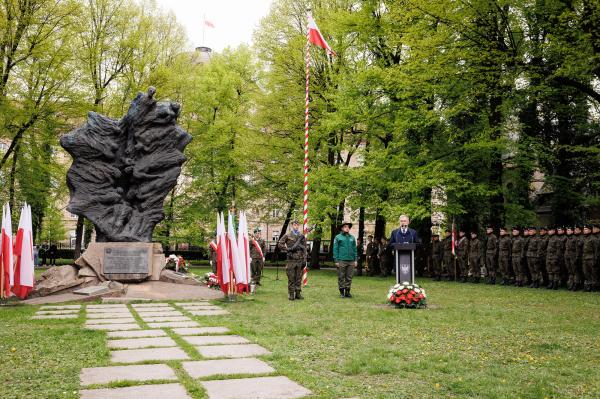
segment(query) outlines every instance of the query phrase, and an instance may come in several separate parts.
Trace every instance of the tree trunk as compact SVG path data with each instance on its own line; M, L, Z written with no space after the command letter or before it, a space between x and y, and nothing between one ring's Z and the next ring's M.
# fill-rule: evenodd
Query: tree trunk
M76 238L74 254L74 260L78 259L81 255L82 244L83 234L83 230L84 222L85 218L82 216L78 216L77 224L76 229Z
M357 275L362 277L362 271L364 263L363 254L364 246L365 240L364 242L365 224L365 208L360 206L359 210L359 214L358 237L357 239L360 244L357 248L358 253L357 254L358 261L357 264Z
M9 201L11 212L14 212L15 198L15 182L17 165L20 147L20 142L14 148L12 164L9 179Z
M312 244L310 258L310 269L312 270L316 270L320 269L320 256L319 258L321 242L321 238L320 236L318 237L314 237L312 241Z
M386 219L378 211L376 216L375 225L374 239L377 240L381 240L381 238L385 237L386 223Z
M295 200L292 200L289 204L288 210L279 236L275 247L274 256L274 260L277 260L280 252L279 249L279 243L282 238L285 234L288 228L294 208L295 208Z

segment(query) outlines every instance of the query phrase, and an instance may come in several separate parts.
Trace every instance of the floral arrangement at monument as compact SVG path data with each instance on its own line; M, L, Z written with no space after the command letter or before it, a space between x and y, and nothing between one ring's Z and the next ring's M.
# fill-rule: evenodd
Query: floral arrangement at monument
M206 283L209 288L218 289L216 290L220 289L218 278L214 273L210 272L205 274L204 278L204 282Z
M425 308L427 305L427 297L424 289L417 284L407 282L403 282L395 285L389 290L387 299L389 304L398 308Z

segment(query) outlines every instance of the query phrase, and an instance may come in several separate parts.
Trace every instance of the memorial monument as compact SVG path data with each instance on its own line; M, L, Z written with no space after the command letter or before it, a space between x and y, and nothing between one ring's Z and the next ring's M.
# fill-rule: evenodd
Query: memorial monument
M95 225L96 239L76 262L80 277L91 277L95 274L100 281L141 281L146 279L159 280L165 260L160 243L151 243L154 227L164 218L163 207L164 199L176 184L186 158L182 152L192 139L191 135L175 124L180 112L180 105L173 102L158 102L154 99L155 89L151 86L146 93L139 93L122 119L116 120L90 111L86 124L60 137L60 144L74 159L67 175L67 183L70 193L70 201L67 208L71 213L88 218Z

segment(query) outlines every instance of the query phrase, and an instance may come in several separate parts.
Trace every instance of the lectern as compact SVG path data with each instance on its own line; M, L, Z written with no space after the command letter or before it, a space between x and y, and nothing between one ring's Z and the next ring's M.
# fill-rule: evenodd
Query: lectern
M414 252L417 246L415 243L401 243L397 244L393 244L393 248L395 253L395 262L396 282L399 283L409 281L412 285L415 281L414 264Z

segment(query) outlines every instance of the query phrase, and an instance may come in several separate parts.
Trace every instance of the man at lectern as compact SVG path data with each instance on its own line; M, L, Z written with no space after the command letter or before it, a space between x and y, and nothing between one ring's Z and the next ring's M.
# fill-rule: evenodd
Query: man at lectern
M409 219L407 215L401 215L399 219L400 224L400 228L396 229L392 231L390 240L388 246L393 246L394 244L413 243L421 244L421 241L418 235L417 231L409 227Z

